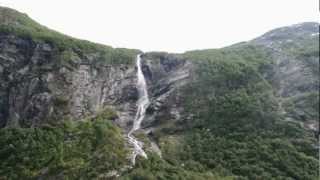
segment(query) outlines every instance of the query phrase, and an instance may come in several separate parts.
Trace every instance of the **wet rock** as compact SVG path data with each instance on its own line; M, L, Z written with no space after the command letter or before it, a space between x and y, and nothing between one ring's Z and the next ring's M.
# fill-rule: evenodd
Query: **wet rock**
M183 112L184 108L175 108L177 107L181 107L181 98L180 88L187 84L190 79L190 73L192 68L192 64L181 57L177 55L164 53L147 53L142 56L144 66L148 66L142 70L148 70L144 72L148 86L149 96L151 101L149 106L147 112L145 119L142 123L143 128L148 128L152 126L154 128L160 127L162 125L167 123L171 123L181 118L180 116Z

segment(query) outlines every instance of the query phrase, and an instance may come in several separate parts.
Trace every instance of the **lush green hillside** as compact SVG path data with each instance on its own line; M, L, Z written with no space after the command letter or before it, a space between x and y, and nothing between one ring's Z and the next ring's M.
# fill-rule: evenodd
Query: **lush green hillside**
M221 49L192 51L173 56L169 54L157 53L158 65L165 58L175 61L151 69L146 62L143 68L152 79L152 69L155 75L166 75L162 69L178 66L181 61L190 63L190 77L185 85L181 85L176 93L183 97L178 108L183 109L178 119L158 119L148 124L152 130L152 135L142 135L147 142L149 136L158 144L162 153L162 158L147 150L149 159L138 159L135 167L129 168L128 154L130 150L126 142L124 129L120 129L115 122L120 113L109 109L96 114L89 109L91 116L83 119L71 118L67 120L46 119L42 121L35 117L29 126L35 126L28 128L0 128L0 179L82 179L169 180L183 179L193 180L248 179L252 180L261 179L293 179L314 180L318 179L319 161L313 131L300 125L301 122L314 122L320 117L317 108L319 104L318 84L319 66L317 62L320 44L314 44L315 37L310 38L295 38L287 43L280 43L274 49L255 43L244 43ZM0 36L4 42L0 66L2 75L0 89L0 122L11 113L13 122L18 115L41 114L54 112L62 117L72 116L67 111L71 106L67 99L78 89L80 98L78 105L100 107L108 105L133 111L137 98L135 83L133 62L138 50L116 49L106 46L72 38L46 28L31 20L28 16L7 8L0 8ZM300 73L276 72L285 69L301 66L308 76L293 76ZM14 103L23 99L32 100L31 105L26 102L30 108L15 107ZM100 89L99 94L108 91L112 93L86 99L81 97L92 95L91 89ZM155 82L159 91L167 91L173 81L167 84ZM297 87L288 83L280 87L278 80L282 78L284 73L287 82L297 82ZM29 56L37 46L47 47L43 44L48 44L52 49L37 49L35 59ZM103 104L101 99L109 95L113 104ZM152 111L163 111L168 114L170 110L153 108ZM93 68L92 63L97 67L102 64L107 68ZM122 64L129 66L107 69ZM121 93L113 92L120 89L128 90ZM299 66L291 66L291 62L298 62ZM20 121L24 122L28 118L20 116ZM282 62L276 62L278 57L284 58ZM281 88L288 90L282 96ZM165 126L152 126L164 122ZM99 79L98 75L109 77ZM134 104L133 108L128 108L130 103ZM152 61L152 54L149 59L143 61ZM61 107L49 106L50 103ZM30 95L22 96L23 92ZM125 69L131 72L125 74ZM69 94L64 94L65 88ZM296 35L294 31L289 35ZM79 64L85 66L80 69ZM129 96L123 98L115 96ZM6 126L7 121L1 125ZM169 86L159 87L164 84Z
M210 50L189 52L184 55L197 65L194 82L190 83L187 88L183 90L185 94L185 107L187 107L187 115L192 114L192 118L178 122L174 125L157 133L159 143L163 152L163 158L172 165L184 168L193 171L211 173L217 173L223 175L235 176L240 179L317 179L319 163L317 159L317 151L314 147L316 140L311 132L304 129L295 123L289 123L285 121L278 108L278 101L275 90L272 86L264 77L273 65L270 56L264 48L248 45L217 50ZM315 108L311 111L316 113ZM311 107L317 108L312 104Z
M0 152L0 179L35 179L39 177L46 179L51 178L58 179L62 178L73 179L93 179L106 176L108 172L121 168L127 164L127 151L124 146L124 141L120 129L114 126L110 121L114 116L114 112L107 110L96 117L77 122L78 121L65 121L61 124L49 125L39 128L8 128L0 129L0 143L1 147Z
M115 49L109 46L93 43L85 40L81 40L67 36L41 25L30 18L26 15L12 9L3 7L0 7L0 34L13 34L21 38L29 39L36 43L42 42L50 44L58 49L57 53L61 53L61 57L65 60L71 59L72 54L75 53L81 56L92 53L94 54L98 54L100 61L105 62L108 64L126 64L134 62L135 56L141 51L137 50L119 48Z

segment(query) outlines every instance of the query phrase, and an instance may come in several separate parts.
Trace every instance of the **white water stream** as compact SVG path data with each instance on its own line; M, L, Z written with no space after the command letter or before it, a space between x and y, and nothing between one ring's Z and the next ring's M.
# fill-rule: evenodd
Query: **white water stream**
M143 156L141 157L147 158L147 156L142 147L143 147L143 143L137 140L133 135L134 132L140 129L141 123L143 120L145 116L146 110L149 105L149 100L145 78L141 68L141 55L139 54L136 59L137 73L137 85L139 96L139 98L137 104L137 110L134 121L133 122L133 126L131 130L129 131L128 135L128 139L130 144L133 145L133 150L132 154L131 159L133 165L135 164L135 160L138 155Z

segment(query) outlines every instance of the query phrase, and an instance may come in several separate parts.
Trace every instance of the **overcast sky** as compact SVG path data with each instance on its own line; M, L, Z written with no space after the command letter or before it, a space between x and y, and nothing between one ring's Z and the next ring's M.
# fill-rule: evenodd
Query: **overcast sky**
M75 37L109 45L116 47L122 47L140 49L144 51L157 51L180 52L196 49L218 48L230 45L235 43L252 39L274 28L306 21L314 21L319 22L318 4L318 0L0 0L0 5L10 7L25 13L40 23L50 28Z

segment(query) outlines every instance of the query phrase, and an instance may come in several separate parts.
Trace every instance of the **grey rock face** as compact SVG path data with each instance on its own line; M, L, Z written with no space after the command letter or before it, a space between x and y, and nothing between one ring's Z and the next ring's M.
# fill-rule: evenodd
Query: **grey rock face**
M45 123L59 121L65 118L80 119L94 114L110 106L118 112L118 118L114 120L120 127L127 129L131 124L135 114L138 95L136 87L136 74L135 63L114 65L101 63L99 53L84 53L73 49L62 51L50 44L43 42L35 42L27 38L19 38L15 36L6 34L0 34L0 127L9 126L36 126ZM271 59L275 61L266 78L270 80L275 88L280 99L292 98L306 93L318 91L319 78L318 78L319 70L318 54L296 55L290 51L290 46L298 49L305 46L305 42L312 42L319 37L317 23L306 23L277 29L249 42L256 45L265 47L266 51L270 51ZM192 75L193 64L181 55L162 53L147 53L142 56L143 69L147 82L151 103L147 111L147 115L142 125L144 129L155 128L164 124L184 119L182 102L183 98L182 88L189 82ZM287 108L283 106L283 111L289 115ZM299 114L304 114L304 110L298 109ZM284 101L279 101L281 108ZM299 107L303 107L300 102Z
M72 79L71 92L72 90L70 102L71 104L70 110L73 117L82 118L95 113L102 109L106 106L114 106L114 108L120 112L119 117L119 121L117 121L121 126L125 126L125 121L130 120L127 118L133 115L126 115L122 113L127 113L132 111L133 104L137 98L137 91L135 85L135 71L133 66L117 66L93 67L90 65L79 65L79 68L75 71L71 73Z
M66 118L81 119L87 116L93 115L107 107L111 107L117 111L118 117L114 122L124 129L128 129L134 118L138 93L136 86L136 70L135 63L114 65L97 63L98 55L93 53L89 54L84 54L71 50L67 50L67 52L62 52L57 48L49 44L42 42L35 42L31 40L9 35L0 35L0 83L0 126L21 126L25 127L36 126L50 122L60 121ZM149 53L142 56L143 66L143 71L147 79L151 103L146 120L143 125L146 127L154 123L159 119L179 119L181 108L178 104L180 100L179 91L179 87L183 86L187 81L191 64L179 56L166 54ZM64 53L72 54L66 59L62 57Z
M106 106L112 106L119 111L119 117L116 122L122 126L126 125L132 115L130 112L134 111L134 103L137 98L137 93L135 85L135 69L134 65L115 65L113 66L90 63L96 59L96 54L87 54L84 56L73 51L71 59L62 59L60 51L49 44L37 42L9 35L0 35L0 67L1 72L0 81L0 126L36 126L44 123L62 120L67 117L71 117L75 119L80 119L86 116L91 115L101 110Z
M148 53L142 56L144 64L143 69L145 76L146 76L150 95L151 103L147 111L147 115L145 119L142 124L143 128L156 128L156 127L166 123L171 123L181 119L181 115L183 112L183 107L181 104L183 97L181 91L180 91L183 86L188 83L191 77L192 64L178 55L175 55L163 53Z

